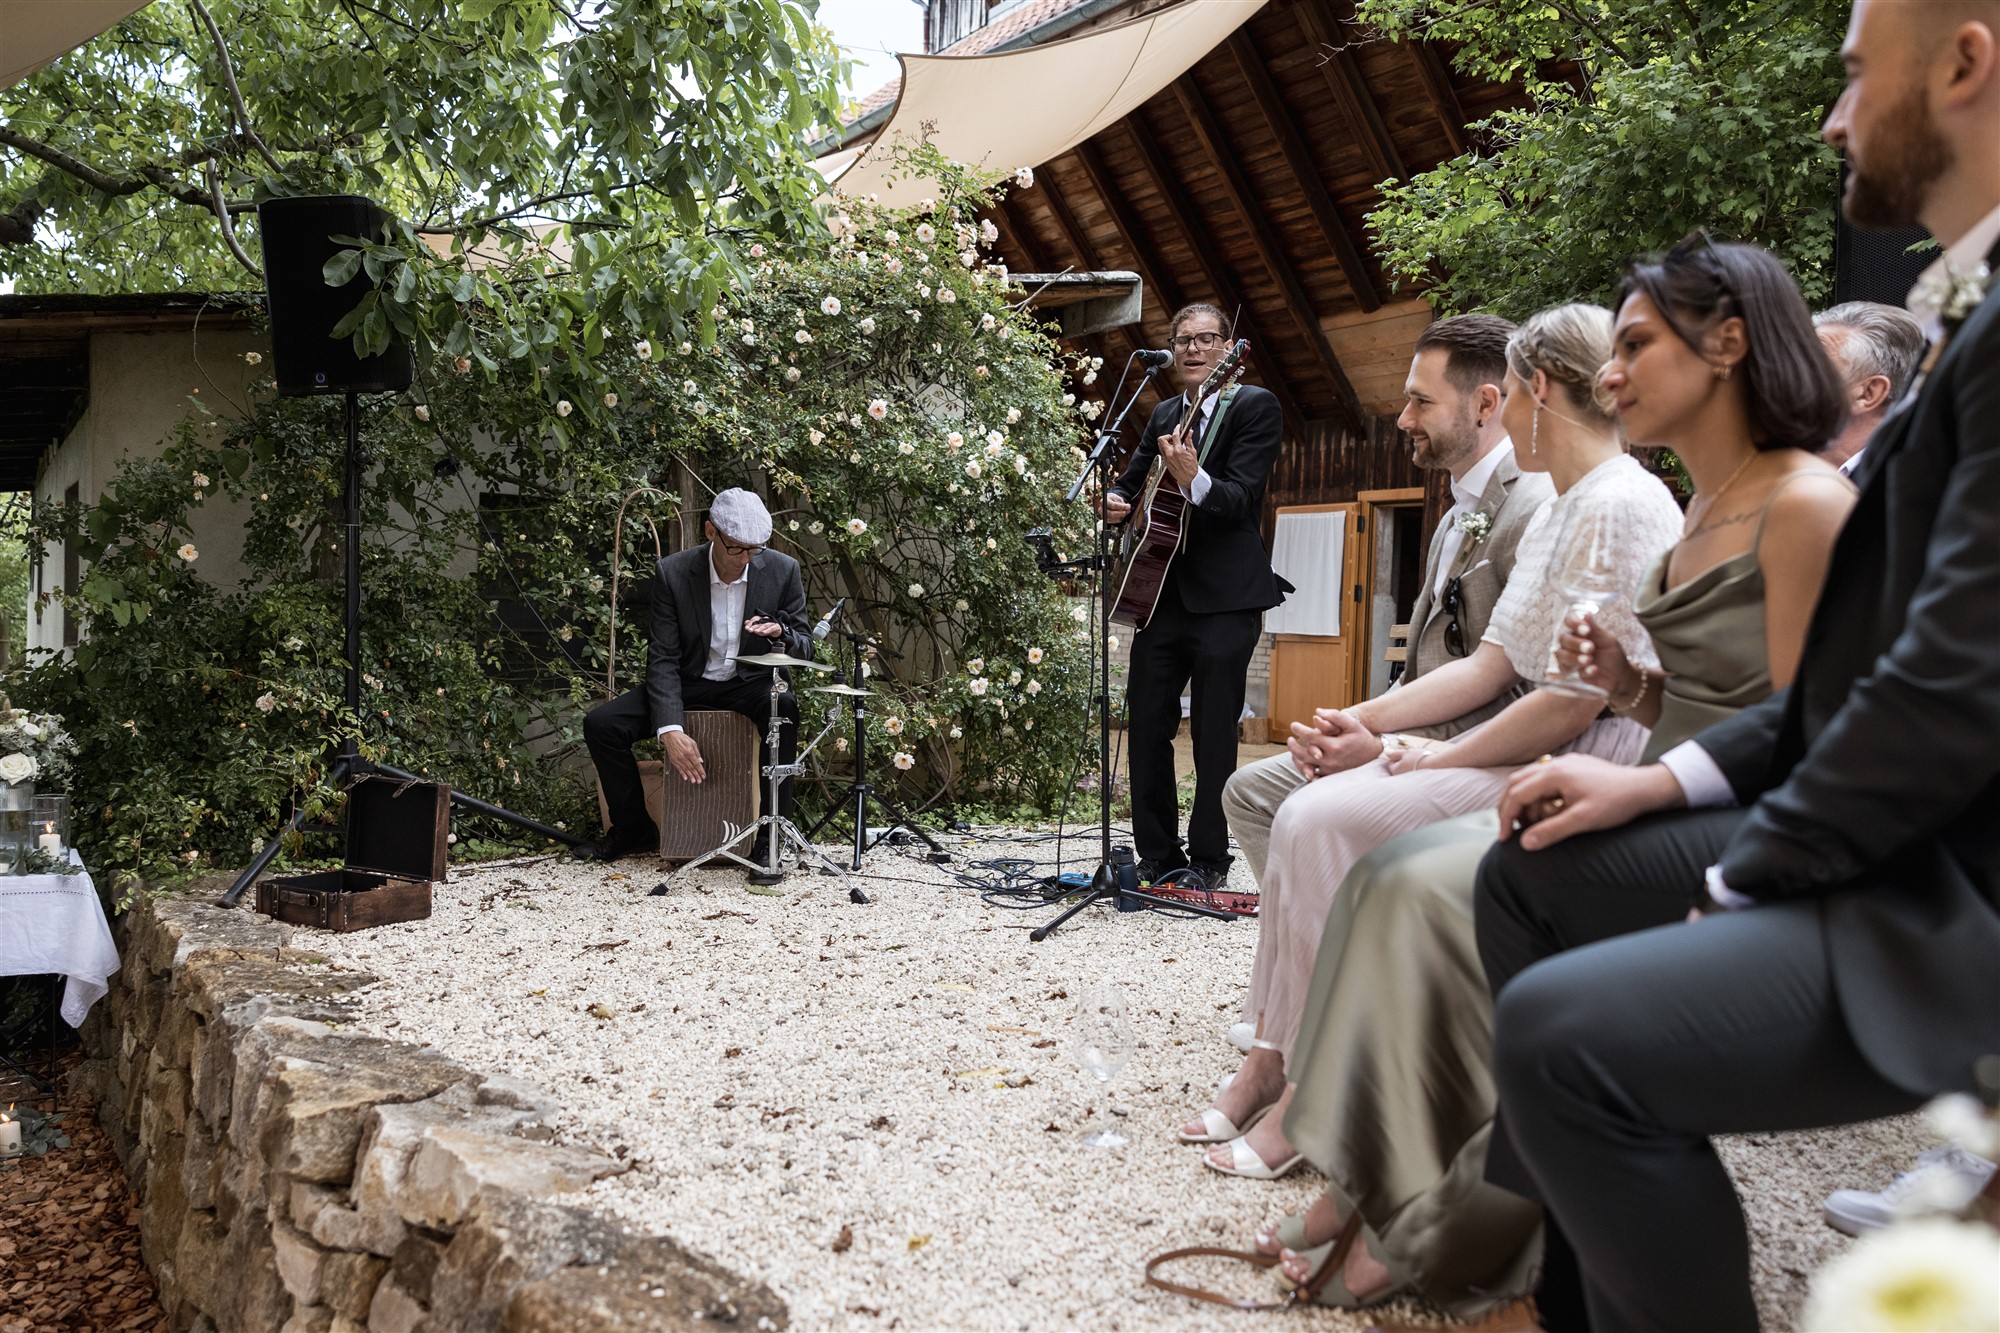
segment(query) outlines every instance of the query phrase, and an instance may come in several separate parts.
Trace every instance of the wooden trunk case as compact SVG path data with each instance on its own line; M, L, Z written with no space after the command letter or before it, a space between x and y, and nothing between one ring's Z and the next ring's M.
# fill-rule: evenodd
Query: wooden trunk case
M349 790L347 818L347 865L339 869L265 879L257 885L256 910L285 922L344 933L397 922L426 919L431 915L433 881L446 879L450 789L443 784L405 783L380 777L364 777Z

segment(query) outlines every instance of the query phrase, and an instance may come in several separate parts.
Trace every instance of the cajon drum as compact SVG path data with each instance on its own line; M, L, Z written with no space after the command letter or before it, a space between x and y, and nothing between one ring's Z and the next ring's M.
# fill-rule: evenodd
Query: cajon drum
M648 810L661 832L661 857L679 864L714 849L727 836L726 824L741 829L758 817L762 785L757 767L761 737L752 721L740 714L724 710L691 710L685 714L685 728L702 753L707 776L703 784L689 784L661 760L640 760L639 767ZM609 814L600 789L600 816L608 826Z

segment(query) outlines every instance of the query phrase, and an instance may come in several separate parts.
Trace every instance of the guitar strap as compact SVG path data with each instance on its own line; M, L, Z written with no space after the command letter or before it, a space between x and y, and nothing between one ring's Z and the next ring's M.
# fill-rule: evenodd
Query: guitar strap
M1222 391L1218 397L1217 407L1209 423L1197 461L1197 467L1205 465L1205 461L1217 440L1224 415L1235 397L1239 386L1231 385Z

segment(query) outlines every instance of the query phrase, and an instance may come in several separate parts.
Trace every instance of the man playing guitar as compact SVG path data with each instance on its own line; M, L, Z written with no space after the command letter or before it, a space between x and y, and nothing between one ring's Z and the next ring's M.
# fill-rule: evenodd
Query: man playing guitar
M1155 612L1132 641L1127 698L1129 767L1140 880L1149 884L1190 865L1211 889L1225 884L1231 859L1221 793L1237 762L1238 725L1244 703L1247 669L1261 632L1262 612L1279 604L1290 587L1274 574L1260 531L1266 478L1282 441L1282 412L1271 392L1248 384L1203 401L1195 421L1184 421L1190 400L1229 347L1226 316L1217 307L1197 302L1177 311L1171 324L1175 367L1183 392L1155 409L1129 465L1103 498L1101 512L1114 525L1127 519L1157 459L1190 502L1179 554L1171 561ZM1180 720L1180 695L1191 682L1196 787L1185 850L1180 836L1173 747Z

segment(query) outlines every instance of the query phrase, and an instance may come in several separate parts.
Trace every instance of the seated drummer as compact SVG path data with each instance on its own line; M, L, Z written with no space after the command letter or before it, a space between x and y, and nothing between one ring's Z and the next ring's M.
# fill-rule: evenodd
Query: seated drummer
M611 862L639 850L658 850L661 835L648 813L632 744L657 734L672 767L691 784L705 780L704 757L683 724L689 709L729 710L748 717L763 735L771 706L771 668L738 664L738 656L777 652L811 658L815 646L808 631L800 565L791 557L765 548L774 527L764 502L750 491L732 488L716 494L704 526L706 544L658 560L654 582L646 683L590 711L582 728L612 820L602 839L575 849L579 858ZM796 753L798 706L790 692L777 696L782 717L779 763L790 763ZM779 814L791 815L794 782L788 778L779 786ZM766 861L767 826L759 835L752 860Z

